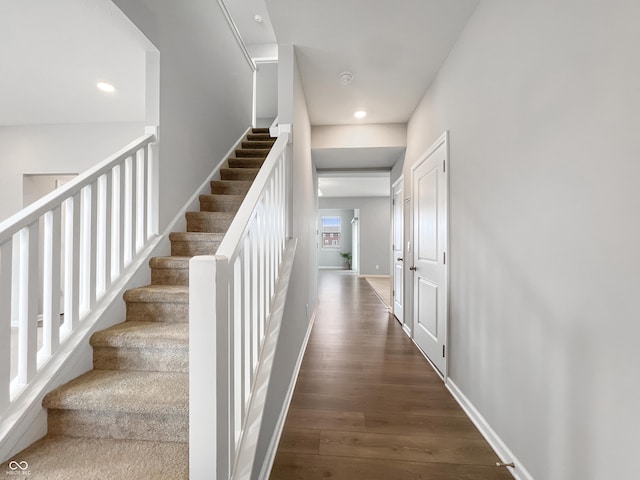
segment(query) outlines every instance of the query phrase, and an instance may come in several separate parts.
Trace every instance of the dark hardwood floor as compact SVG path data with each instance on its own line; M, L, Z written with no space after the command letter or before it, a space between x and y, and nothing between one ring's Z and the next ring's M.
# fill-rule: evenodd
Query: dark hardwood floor
M311 334L271 475L271 480L316 479L351 480L451 480L455 479L480 480L513 478L504 468L494 466L498 458L446 389L442 381L384 306L366 281L351 274L323 271L319 275L319 303L316 321Z

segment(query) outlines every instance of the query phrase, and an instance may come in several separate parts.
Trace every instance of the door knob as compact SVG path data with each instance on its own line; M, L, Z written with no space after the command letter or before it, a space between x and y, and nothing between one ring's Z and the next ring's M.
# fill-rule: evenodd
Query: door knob
M403 258L402 257L398 257L397 260L398 261L403 261Z
M411 266L409 269L412 271L417 271L417 267L414 265L415 266Z

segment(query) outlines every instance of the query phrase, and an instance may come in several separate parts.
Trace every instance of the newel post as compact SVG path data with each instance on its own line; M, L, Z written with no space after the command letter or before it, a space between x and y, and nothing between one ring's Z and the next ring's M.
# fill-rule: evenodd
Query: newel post
M225 480L229 478L230 465L229 390L229 380L228 269L228 261L225 257L215 256L198 256L191 259L189 265L189 456L190 478L195 480L204 478Z
M148 226L148 235L151 236L159 235L159 146L159 128L156 126L145 126L145 134L153 134L156 140L148 145L148 161L149 175L148 179L149 183L148 188L148 203L149 207Z

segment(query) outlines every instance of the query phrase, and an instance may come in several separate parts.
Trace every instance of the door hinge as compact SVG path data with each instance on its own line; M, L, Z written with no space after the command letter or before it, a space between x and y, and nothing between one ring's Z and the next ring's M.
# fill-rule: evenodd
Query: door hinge
M446 252L443 252L443 264L447 265L446 264Z
M395 290L392 290L392 297L395 298Z
M442 356L444 359L445 355L445 345L443 345L442 348Z
M443 173L446 172L446 162L447 161L443 160Z

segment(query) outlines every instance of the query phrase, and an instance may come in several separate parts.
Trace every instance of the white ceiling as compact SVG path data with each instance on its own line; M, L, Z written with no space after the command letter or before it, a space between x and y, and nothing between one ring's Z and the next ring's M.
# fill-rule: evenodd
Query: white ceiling
M389 172L363 172L346 175L342 174L320 174L318 177L318 195L324 197L386 197L390 196L390 177Z
M223 0L238 29L245 44L249 45L270 44L276 43L276 39L270 19L270 15L264 0ZM254 18L256 14L262 16L262 22L256 22Z
M479 0L333 0L311 1L289 0L266 0L276 37L279 44L292 44L296 46L300 72L312 125L356 124L352 112L362 109L368 111L365 123L406 123L473 12ZM354 77L352 84L346 87L337 80L342 71L351 71Z
M144 91L145 83L145 41L140 33L135 33L122 14L111 1L81 0L1 0L0 6L0 125L19 125L99 122L144 121L145 115ZM104 94L96 89L96 83L101 80L111 82L118 90L113 94Z

